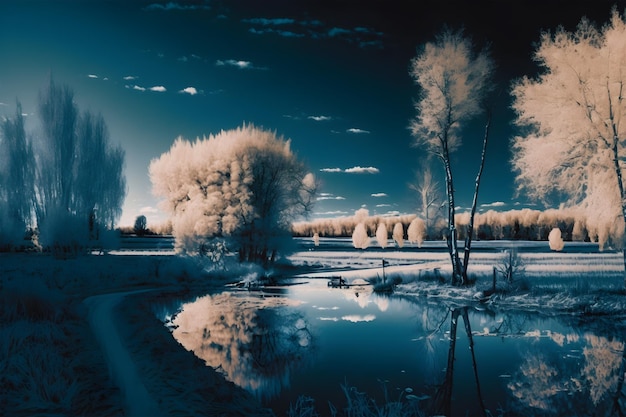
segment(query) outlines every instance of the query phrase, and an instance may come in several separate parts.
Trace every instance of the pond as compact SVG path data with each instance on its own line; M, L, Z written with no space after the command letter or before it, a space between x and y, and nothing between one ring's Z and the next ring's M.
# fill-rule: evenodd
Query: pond
M398 401L425 411L428 415L483 416L483 407L495 415L602 415L613 406L624 349L624 338L610 321L583 321L573 317L551 317L531 313L491 311L479 304L468 306L452 306L445 303L375 294L365 283L347 288L330 288L323 279L295 279L287 286L255 291L235 288L184 303L171 322L173 336L187 349L193 352L236 384L249 391L279 416L285 416L300 396L311 397L320 415L331 415L331 406L340 410L347 405L342 385L350 392L360 392L380 404L386 401Z

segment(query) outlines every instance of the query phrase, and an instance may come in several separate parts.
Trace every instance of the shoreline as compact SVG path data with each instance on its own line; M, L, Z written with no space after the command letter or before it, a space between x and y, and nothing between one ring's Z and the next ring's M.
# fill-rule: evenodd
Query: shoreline
M248 416L269 417L276 416L271 410L263 407L251 394L224 378L219 372L208 366L200 359L176 342L169 330L156 316L153 310L159 299L165 298L170 300L181 295L182 287L128 295L124 297L114 311L114 319L140 374L144 376L144 383L149 392L158 393L158 406L164 415ZM187 296L194 297L186 291Z

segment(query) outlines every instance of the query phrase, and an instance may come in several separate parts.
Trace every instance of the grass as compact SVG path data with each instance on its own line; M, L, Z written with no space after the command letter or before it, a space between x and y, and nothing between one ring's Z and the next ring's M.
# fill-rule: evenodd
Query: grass
M385 394L385 400L382 404L378 404L364 392L360 392L357 388L346 383L340 386L345 398L345 403L344 407L339 409L333 404L329 402L329 415L336 417L421 417L425 415L421 408L417 397L405 391L401 391L397 400L389 399L386 388L387 387L383 387ZM288 413L288 417L316 417L320 416L316 409L314 399L306 396L300 396L295 403L291 405Z
M74 303L63 296L58 290L49 288L41 282L27 286L5 285L0 295L0 382L1 388L0 407L7 415L23 416L32 415L62 416L73 415L119 415L121 411L119 394L106 379L106 366L98 354L97 347L88 343L89 327L82 320Z

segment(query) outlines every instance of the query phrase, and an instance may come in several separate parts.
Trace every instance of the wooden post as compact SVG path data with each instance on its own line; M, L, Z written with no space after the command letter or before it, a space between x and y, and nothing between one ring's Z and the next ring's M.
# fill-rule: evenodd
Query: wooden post
M383 258L382 260L382 267L383 279L383 283L386 283L385 268L386 264L387 264L385 260Z

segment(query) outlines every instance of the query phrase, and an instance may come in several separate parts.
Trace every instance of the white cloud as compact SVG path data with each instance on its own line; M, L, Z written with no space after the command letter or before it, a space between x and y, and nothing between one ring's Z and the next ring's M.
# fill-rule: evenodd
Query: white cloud
M130 76L130 75L128 76L124 76L123 79L127 81L129 81L137 79L139 77L134 76Z
M382 193L383 192L379 193L373 193L372 192L371 197L379 198L383 197L387 197L388 195L386 193Z
M369 131L358 128L350 128L346 130L346 132L354 134L368 134L371 132Z
M391 207L391 204L377 204L378 205L374 206L378 208Z
M158 92L163 92L167 91L165 87L163 86L154 86L150 88L151 91Z
M328 121L332 119L330 116L327 116L321 115L319 116L308 116L308 120L309 119L316 121Z
M252 65L250 61L236 60L231 59L227 60L217 60L215 64L217 66L232 66L236 67L240 69L248 69L252 68Z
M145 91L146 89L146 88L136 85L126 85L125 87L129 89L131 89L139 91Z
M187 87L179 91L179 93L189 94L190 95L194 95L198 94L198 90L194 87Z
M176 2L171 1L166 3L154 3L147 6L142 10L153 11L165 11L178 10L182 11L199 10L210 10L210 6L206 5L182 5Z
M158 209L151 206L144 206L146 207L142 207L139 211L143 214L154 214L158 213Z
M492 207L502 207L506 205L507 204L501 201L495 201L497 202L481 204L480 206L485 208Z
M389 211L381 215L384 217L396 217L400 215L400 212L398 211Z
M363 173L376 174L380 172L378 168L372 167L364 167L356 166L351 168L345 169L344 173L352 173L359 174Z
M349 213L345 211L327 211L325 212L315 212L314 214L318 216L339 216L346 215Z
M321 193L319 197L316 198L317 201L332 200L345 200L345 197L340 196L336 196L332 194L328 193Z
M97 79L98 77L97 75L93 74L88 74L87 76L88 78Z
M186 56L182 56L178 58L178 61L185 62L189 61L188 60L188 58Z
M349 168L345 169L337 168L324 168L320 169L321 172L332 173L339 173L360 174L364 173L375 174L379 173L379 169L374 167L364 167L356 166Z
M0 106L8 106L6 103L2 102L0 102Z

